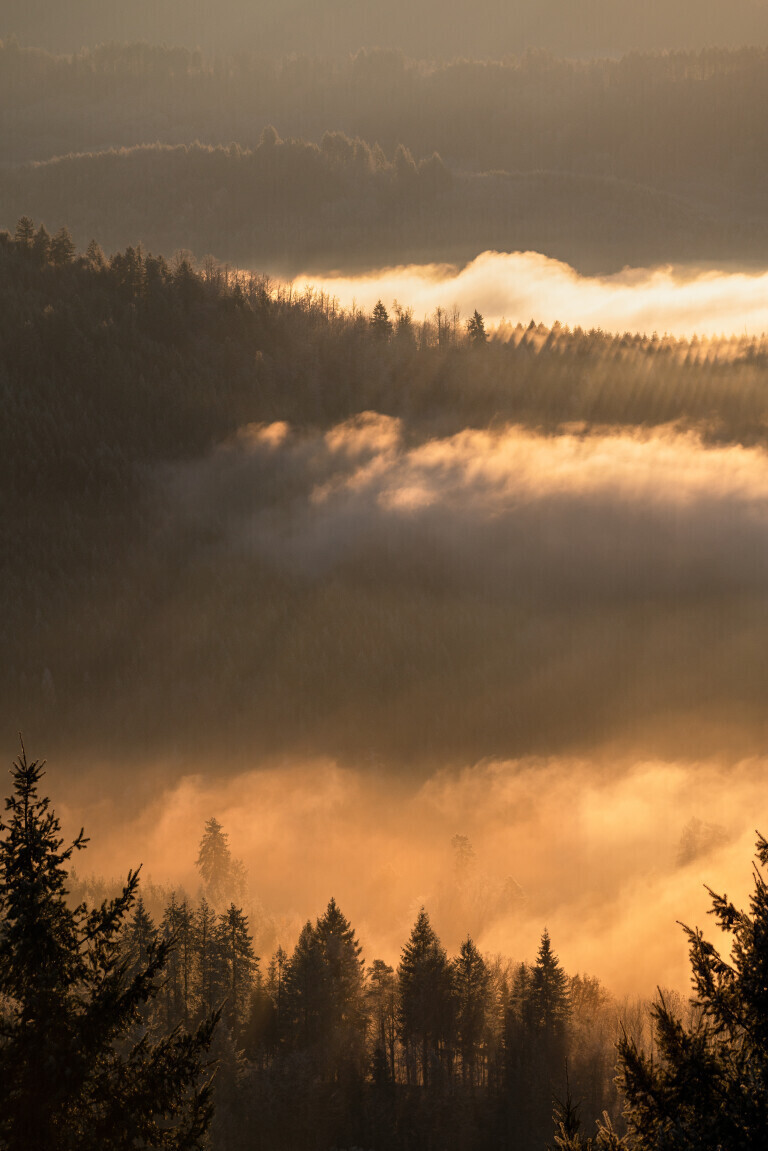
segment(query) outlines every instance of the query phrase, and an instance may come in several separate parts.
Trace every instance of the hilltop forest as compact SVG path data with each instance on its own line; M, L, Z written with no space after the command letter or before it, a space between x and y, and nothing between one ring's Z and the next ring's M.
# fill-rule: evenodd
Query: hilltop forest
M346 312L325 296L292 293L269 280L126 249L107 259L96 243L79 255L65 229L52 236L26 217L0 240L0 476L7 496L2 524L2 713L6 726L39 732L55 751L96 749L106 738L121 754L248 747L263 755L301 750L349 759L431 764L583 747L621 721L664 743L696 740L687 723L698 689L682 672L692 658L717 691L698 732L706 748L715 719L731 732L731 699L740 692L739 739L763 730L759 626L745 614L743 595L760 597L761 566L730 564L750 542L758 523L736 489L721 566L704 575L699 556L723 515L695 479L701 452L719 468L759 461L768 419L765 340L689 341L521 325L488 339L480 316L470 324L447 310L418 322L406 308ZM659 451L657 521L616 488L621 472L571 500L548 487L569 456L588 462L623 445L629 453ZM593 573L601 548L594 535L607 522L614 534L612 595L603 601ZM729 613L733 628L714 649L706 641L711 604ZM699 510L698 534L679 541L677 495ZM489 513L481 506L522 481L528 494ZM701 593L682 618L676 612L682 581L692 578ZM630 682L617 673L628 649L641 653ZM680 650L669 652L666 613L674 620ZM562 635L567 636L574 663L562 664Z
M768 254L765 153L768 52L765 48L713 49L585 60L534 52L500 59L421 59L396 50L364 49L337 59L315 54L221 56L184 48L109 43L61 56L6 40L0 47L0 92L5 110L0 130L0 223L9 228L26 212L55 229L66 224L83 248L93 237L110 251L140 242L167 255L177 249L279 274L414 262L466 262L485 249L540 251L592 274L669 262L758 265Z

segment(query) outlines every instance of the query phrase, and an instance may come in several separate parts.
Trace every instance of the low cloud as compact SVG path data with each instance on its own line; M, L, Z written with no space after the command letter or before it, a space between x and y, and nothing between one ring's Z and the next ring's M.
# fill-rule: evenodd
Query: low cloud
M669 267L628 270L602 277L582 276L568 265L536 252L484 252L462 269L444 265L419 265L382 269L362 276L296 277L293 285L300 291L308 284L337 298L343 306L355 305L369 311L380 298L388 307L395 299L413 308L415 320L431 316L437 308L457 308L466 319L477 308L491 326L535 320L548 326L556 323L620 332L631 331L668 333L684 337L760 334L768 330L768 272L753 273Z
M333 894L356 927L369 962L377 956L396 964L420 905L425 904L450 951L470 932L484 951L518 960L532 960L545 925L567 970L597 974L613 992L652 994L657 984L688 990L687 947L677 920L700 925L713 937L704 882L744 903L750 888L755 823L768 826L768 806L764 793L765 759L731 763L528 758L515 761L489 760L457 769L440 771L415 786L388 774L344 768L330 760L270 762L215 782L203 772L185 776L129 819L103 806L86 813L86 829L94 835L89 864L110 874L143 860L147 877L183 886L194 896L200 883L193 864L204 822L214 813L228 831L233 853L243 858L250 875L249 907L260 950L267 953L279 942L291 949L303 922L319 913ZM694 860L681 861L680 848L692 819L717 827L718 834ZM475 857L463 871L450 844L455 835L469 838Z

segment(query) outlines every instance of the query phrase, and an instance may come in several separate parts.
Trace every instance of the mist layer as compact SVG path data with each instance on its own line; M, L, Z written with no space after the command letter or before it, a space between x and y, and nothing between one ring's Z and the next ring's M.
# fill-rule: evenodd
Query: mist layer
M618 332L664 332L684 337L759 334L768 329L768 274L669 267L629 270L603 277L582 276L568 265L536 252L485 252L462 269L443 265L397 267L355 277L297 277L294 284L298 291L308 283L338 299L342 304L370 310L380 298L388 307L394 301L407 302L417 320L432 315L437 308L469 317L476 308L493 326L534 320L549 326L557 323Z

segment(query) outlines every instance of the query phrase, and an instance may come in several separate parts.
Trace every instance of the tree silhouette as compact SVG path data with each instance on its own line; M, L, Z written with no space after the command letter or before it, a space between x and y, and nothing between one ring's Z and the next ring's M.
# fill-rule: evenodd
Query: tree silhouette
M475 1082L477 1059L486 1031L486 1017L489 1001L489 974L485 963L472 939L468 938L461 945L459 956L453 960L453 976L456 999L456 1022L458 1045L461 1056L463 1082L471 1084Z
M120 954L126 919L137 898L138 872L131 872L120 896L90 911L84 903L71 910L67 903L68 863L88 843L82 831L66 848L49 799L38 794L44 765L27 761L24 748L12 769L13 787L0 828L0 995L3 1005L0 1033L0 1144L9 1151L71 1151L115 1151L142 1146L179 1151L198 1147L212 1116L211 1085L202 1078L203 1062L215 1028L215 1017L208 1018L193 1036L178 1031L153 1043L145 1036L134 1044L128 1037L143 1005L157 994L159 981L167 960L169 944L159 944L130 979Z
M196 865L201 875L206 894L215 906L223 897L231 879L232 860L227 835L216 818L212 817L207 821L199 849Z
M467 332L473 346L481 346L487 343L488 337L485 327L483 316L475 309L473 315L467 323Z
M451 967L437 935L431 925L426 910L421 908L409 940L403 949L398 974L400 995L399 1014L399 1027L402 1041L411 1054L410 1064L414 1056L420 1061L422 1084L429 1086L431 1068L439 1063L439 1054L444 1041L451 1035L453 1024L453 992Z
M768 866L768 842L760 835L756 844L758 864L754 868L754 885L748 913L708 888L712 901L711 911L721 929L730 939L730 960L724 958L699 930L686 927L697 1011L693 1024L686 1028L661 995L653 1010L656 1050L653 1059L640 1050L626 1034L619 1043L619 1085L626 1099L629 1133L642 1149L678 1148L682 1151L727 1151L764 1146L768 1129L768 887L762 871Z
M374 307L371 315L370 324L371 329L375 336L385 340L389 338L391 334L393 325L390 319L386 308L380 299Z

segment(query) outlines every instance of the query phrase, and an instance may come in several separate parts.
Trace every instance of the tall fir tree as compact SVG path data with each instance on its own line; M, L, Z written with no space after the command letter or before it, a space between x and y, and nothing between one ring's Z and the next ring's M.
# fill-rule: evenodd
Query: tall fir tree
M232 859L227 834L214 816L206 822L204 833L200 843L196 864L201 876L206 896L215 907L223 900L228 889L231 877Z
M126 920L137 899L138 873L132 871L120 896L90 911L83 903L72 910L67 903L67 873L73 855L88 843L83 832L66 847L49 799L39 794L44 765L27 761L24 749L12 769L13 787L0 828L0 995L3 1005L0 1033L0 1144L8 1151L121 1151L142 1146L178 1151L199 1147L211 1118L211 1089L202 1072L216 1019L209 1017L193 1036L178 1032L152 1043L146 1035L135 1044L129 1038L141 1007L155 996L168 956L168 945L160 944L148 958L146 965L129 977L121 956Z
M194 919L187 898L178 899L173 892L164 912L160 930L163 940L172 944L164 982L160 997L165 1026L171 1029L179 1024L188 1026L192 1011L192 994L194 970Z
M248 922L241 909L233 904L219 916L216 930L217 958L221 968L221 980L226 997L224 1002L223 1015L235 1039L239 1039L248 1012L258 965L258 958L254 952L252 938L248 930Z
M737 908L727 897L708 889L712 902L711 913L728 940L730 955L726 957L698 930L686 926L696 1010L693 1024L686 1027L662 996L653 1008L655 1051L651 1058L629 1036L623 1036L619 1045L619 1085L627 1104L626 1114L631 1144L645 1151L739 1151L766 1146L768 1139L768 888L763 870L768 866L768 842L759 835L753 888L748 911Z
M446 954L423 906L403 950L398 970L399 1000L398 1020L400 1037L406 1049L409 1078L414 1079L415 1064L419 1066L423 1085L428 1086L441 1064L441 1053L452 1036L454 1028L454 1004L452 971Z
M490 976L485 963L472 939L468 938L462 943L459 955L453 960L453 978L456 1000L456 1028L458 1048L461 1058L463 1083L474 1086L480 1069L482 1081L482 1069L479 1065L486 1034L490 989Z

